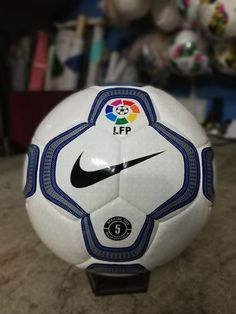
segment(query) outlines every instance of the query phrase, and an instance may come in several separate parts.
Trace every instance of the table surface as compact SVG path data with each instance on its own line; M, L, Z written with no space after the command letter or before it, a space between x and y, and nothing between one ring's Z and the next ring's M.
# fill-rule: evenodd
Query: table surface
M236 143L216 148L216 159L218 171L217 197L213 211L208 223L204 229L188 248L176 259L164 266L157 268L151 275L149 291L145 294L120 295L100 297L95 297L91 291L85 272L67 264L56 257L41 243L31 226L24 207L24 202L21 192L21 177L23 156L0 158L0 313L15 313L19 314L36 313L48 313L52 314L67 313L87 314L92 313L123 313L138 314L143 313L154 314L183 314L188 313L231 314L235 313L236 305L236 161Z

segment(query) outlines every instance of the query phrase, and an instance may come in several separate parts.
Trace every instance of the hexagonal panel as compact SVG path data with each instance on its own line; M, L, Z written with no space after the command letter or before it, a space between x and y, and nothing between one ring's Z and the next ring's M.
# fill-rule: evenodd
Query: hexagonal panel
M108 177L104 176L104 172L108 171L111 165L115 165L120 163L119 142L113 139L113 137L95 127L90 128L90 129L70 142L60 150L56 164L56 181L61 190L65 193L84 209L83 210L89 213L102 206L114 199L118 196L119 177L115 175ZM74 173L74 177L72 181L72 170Z
M146 217L146 215L130 204L121 198L117 198L117 199L113 201L96 211L92 213L90 217L93 228L97 238L100 243L104 246L116 248L122 247L126 247L130 246L134 243L138 236L144 224Z
M146 127L125 139L122 143L121 150L121 154L124 162L129 162L136 159L140 159L140 162L126 169L120 173L120 196L144 212L149 214L164 202L174 195L182 186L184 178L184 162L181 153L169 142L151 127Z

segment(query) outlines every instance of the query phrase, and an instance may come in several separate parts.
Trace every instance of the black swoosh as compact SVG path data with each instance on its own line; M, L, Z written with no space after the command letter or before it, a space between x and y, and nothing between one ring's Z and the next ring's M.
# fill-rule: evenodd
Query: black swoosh
M83 188L92 185L119 173L123 170L133 166L153 157L158 155L164 152L165 151L162 151L157 153L143 157L132 160L116 165L108 167L94 171L86 171L81 168L80 163L81 158L83 153L79 156L72 169L71 174L71 182L74 187L79 188Z

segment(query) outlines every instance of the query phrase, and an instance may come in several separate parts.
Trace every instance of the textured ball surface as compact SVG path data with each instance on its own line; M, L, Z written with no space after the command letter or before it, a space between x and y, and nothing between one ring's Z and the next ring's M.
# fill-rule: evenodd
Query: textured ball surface
M214 64L217 69L221 72L230 75L236 75L236 41L232 42L225 42L219 43L214 46Z
M180 14L183 20L183 26L188 28L192 28L196 26L197 22L199 5L200 5L200 0L177 0L177 4L179 11Z
M181 24L181 17L179 14L177 4L175 0L167 0L169 1L164 0L161 0L157 1L153 1L152 3L151 10L151 14L154 24L160 29L165 32L171 32L179 28Z
M196 32L189 30L183 30L176 34L173 44L169 48L169 59L170 67L173 72L187 76L196 75L206 73L210 71L209 62L209 58L207 52L206 45L204 41Z
M26 199L26 206L31 222L42 241L58 256L64 260L81 268L103 273L122 274L132 274L152 269L169 261L179 254L194 238L205 224L211 209L214 192L213 183L212 150L204 132L190 113L176 100L164 92L153 87L110 86L106 87L92 87L77 93L66 99L55 108L42 122L35 133L25 162L24 181L24 191Z
M125 19L130 20L134 20L138 19L142 17L150 10L150 6L151 0L116 0L112 2L114 3L114 5L118 11L119 14Z
M225 38L231 38L236 36L236 27L235 29L236 21L236 0L201 0L199 11L199 17L200 23L204 31L209 35L213 37L218 39Z

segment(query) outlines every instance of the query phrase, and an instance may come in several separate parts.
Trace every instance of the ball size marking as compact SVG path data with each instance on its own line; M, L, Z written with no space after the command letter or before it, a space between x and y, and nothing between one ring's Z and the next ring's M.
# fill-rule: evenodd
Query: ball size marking
M128 237L130 234L132 230L132 226L130 222L126 218L122 217L113 217L106 221L106 222L104 226L104 232L107 237L112 240L119 241L124 239Z

